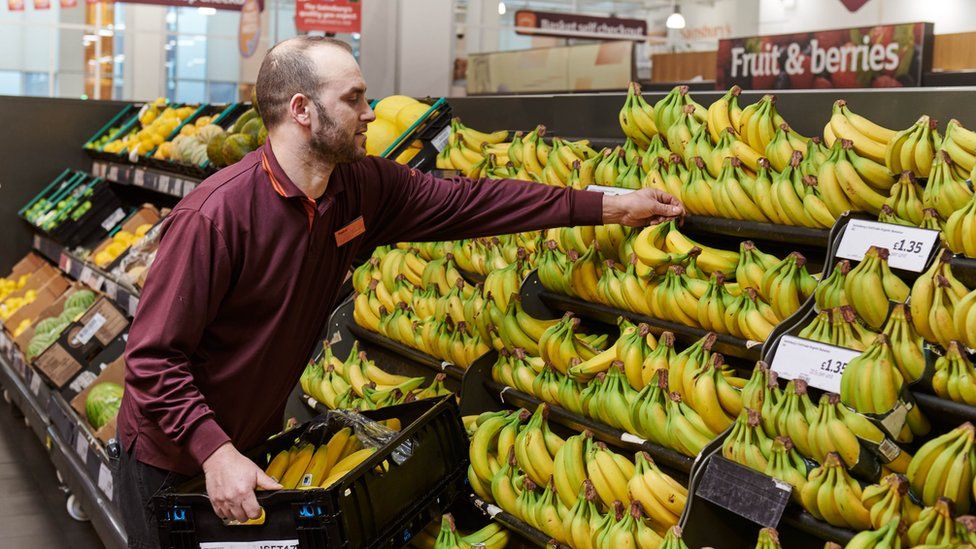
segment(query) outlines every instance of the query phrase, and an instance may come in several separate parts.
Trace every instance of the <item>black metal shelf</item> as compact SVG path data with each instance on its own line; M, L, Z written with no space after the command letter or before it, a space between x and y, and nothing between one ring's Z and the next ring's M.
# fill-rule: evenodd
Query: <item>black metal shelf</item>
M730 236L745 239L751 239L790 244L796 244L814 247L826 248L829 242L830 230L737 220L697 215L689 215L684 218L683 230L721 236Z
M642 438L598 421L578 415L558 405L550 404L549 420L579 432L590 430L596 438L614 446L634 451L646 451L660 466L688 475L691 470L694 459L671 449L647 441ZM484 385L503 403L533 410L543 403L541 399L488 379Z
M951 419L950 423L976 422L976 407L942 398L933 394L915 391L911 391L919 407L927 416L934 417L941 419Z
M972 289L976 289L976 259L956 255L952 258L950 262L953 274L957 278L968 288Z
M818 519L808 512L804 510L797 505L790 505L785 511L780 521L800 531L825 541L832 541L845 546L857 533L848 529L836 527Z
M200 183L201 179L178 173L151 169L144 166L117 163L101 160L94 160L92 168L92 173L109 181L124 185L136 186L179 198L185 196Z
M459 381L464 377L465 369L445 361L440 360L423 352L393 340L381 334L376 333L350 322L348 326L349 331L357 338L392 351L417 363L437 372L442 372L454 379Z
M495 505L485 501L475 495L470 495L471 501L474 506L486 516L527 540L538 547L556 547L559 549L571 549L564 544L557 542L544 533L540 531L518 518Z
M590 302L542 289L537 296L550 308L563 311L571 311L579 315L612 325L616 324L616 319L622 316L634 322L647 323L655 332L670 331L680 340L690 343L696 341L710 332L704 329L659 319ZM726 334L717 334L714 350L723 354L755 362L760 359L763 342L751 341Z

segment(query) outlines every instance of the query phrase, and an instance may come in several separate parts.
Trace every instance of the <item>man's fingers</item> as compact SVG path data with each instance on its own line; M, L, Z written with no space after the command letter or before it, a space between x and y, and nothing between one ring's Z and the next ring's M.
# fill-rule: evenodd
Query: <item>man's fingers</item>
M244 508L242 504L232 504L229 509L233 519L239 522L245 522L249 519L247 511Z
M257 501L254 493L253 492L243 498L242 507L248 519L256 519L260 517L261 513L261 508Z
M679 205L663 203L664 202L655 202L651 204L651 211L653 214L665 217L678 217L683 211Z
M256 467L256 484L259 489L270 490L278 490L283 488L283 486L265 473L261 469Z

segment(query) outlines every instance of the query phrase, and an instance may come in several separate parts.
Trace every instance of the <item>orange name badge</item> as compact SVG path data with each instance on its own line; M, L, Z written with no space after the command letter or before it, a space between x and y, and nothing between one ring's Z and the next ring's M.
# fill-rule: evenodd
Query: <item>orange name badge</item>
M337 246L342 246L352 240L361 235L365 232L365 224L362 216L360 216L342 228L335 232L335 237Z

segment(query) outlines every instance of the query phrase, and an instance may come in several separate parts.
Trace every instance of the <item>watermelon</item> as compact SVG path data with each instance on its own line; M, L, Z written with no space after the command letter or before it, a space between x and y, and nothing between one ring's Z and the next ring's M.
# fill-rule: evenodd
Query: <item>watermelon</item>
M67 308L60 314L58 318L60 322L67 324L73 322L87 311L87 307L70 307L72 308Z
M60 337L60 330L49 333L36 335L31 340L28 345L26 358L30 360L40 354L45 350Z
M228 133L233 134L241 133L246 123L258 117L258 112L252 108L241 114L232 126Z
M256 148L256 139L250 134L239 133L228 136L223 143L221 150L224 160L228 165L236 163L245 155Z
M116 416L120 407L123 393L123 388L119 384L111 382L103 382L93 385L90 389L85 402L86 417L94 429L99 429Z
M260 118L255 117L246 123L242 128L240 133L247 134L251 136L257 143L258 136L260 129L264 127L263 123Z
M79 290L71 294L64 303L64 310L80 307L87 309L95 300L95 294L91 290L83 289L84 290Z
M51 317L39 321L35 327L35 335L41 335L51 333L55 331L60 324L58 317Z

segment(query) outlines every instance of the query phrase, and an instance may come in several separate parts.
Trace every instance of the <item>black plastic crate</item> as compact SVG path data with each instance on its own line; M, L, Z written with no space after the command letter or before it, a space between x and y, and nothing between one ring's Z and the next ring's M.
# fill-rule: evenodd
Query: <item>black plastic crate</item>
M202 543L216 543L296 540L300 548L322 548L401 547L417 532L423 529L433 515L444 512L459 494L464 493L468 460L468 443L454 396L447 396L438 400L425 400L362 413L373 420L399 418L404 428L394 439L328 489L286 490L258 493L258 501L265 511L264 524L228 526L213 513L210 501L203 492L205 480L199 477L153 499L153 508L158 520L162 548L195 549ZM264 469L277 452L290 448L298 440L322 443L345 425L335 413L319 416L297 428L277 436L246 454ZM412 445L412 454L403 460L401 447L409 441ZM389 469L378 473L377 466L385 462Z
M208 105L206 109L200 111L186 121L187 124L193 123L201 116L215 116L211 123L226 130L234 123L239 115L249 108L249 104L236 102L226 105ZM217 170L210 164L209 159L198 165L188 164L171 160L160 160L149 157L144 160L148 166L165 171L173 172L199 179L204 179Z
M48 236L57 242L69 248L78 246L89 247L96 244L108 236L109 232L128 216L129 210L114 193L109 185L104 179L87 175L80 185L93 192L90 196L78 196L72 199L77 202L72 211L87 201L91 201L91 208L76 220L70 219L70 214L59 224L49 231L45 231Z
M406 164L412 168L428 171L434 168L436 163L436 158L440 150L438 146L446 146L451 120L453 116L452 108L445 98L440 98L435 101L425 100L430 106L429 110L399 137L384 153L384 157L394 160L403 152L409 148L414 141L419 140L423 143L418 153Z
M142 103L127 105L103 126L90 138L84 143L82 147L85 153L94 158L107 158L116 156L102 151L102 146L94 147L93 143L100 138L110 133L108 141L111 141L128 129L131 129L133 121L137 121L139 112L142 107ZM112 128L117 128L113 132Z

